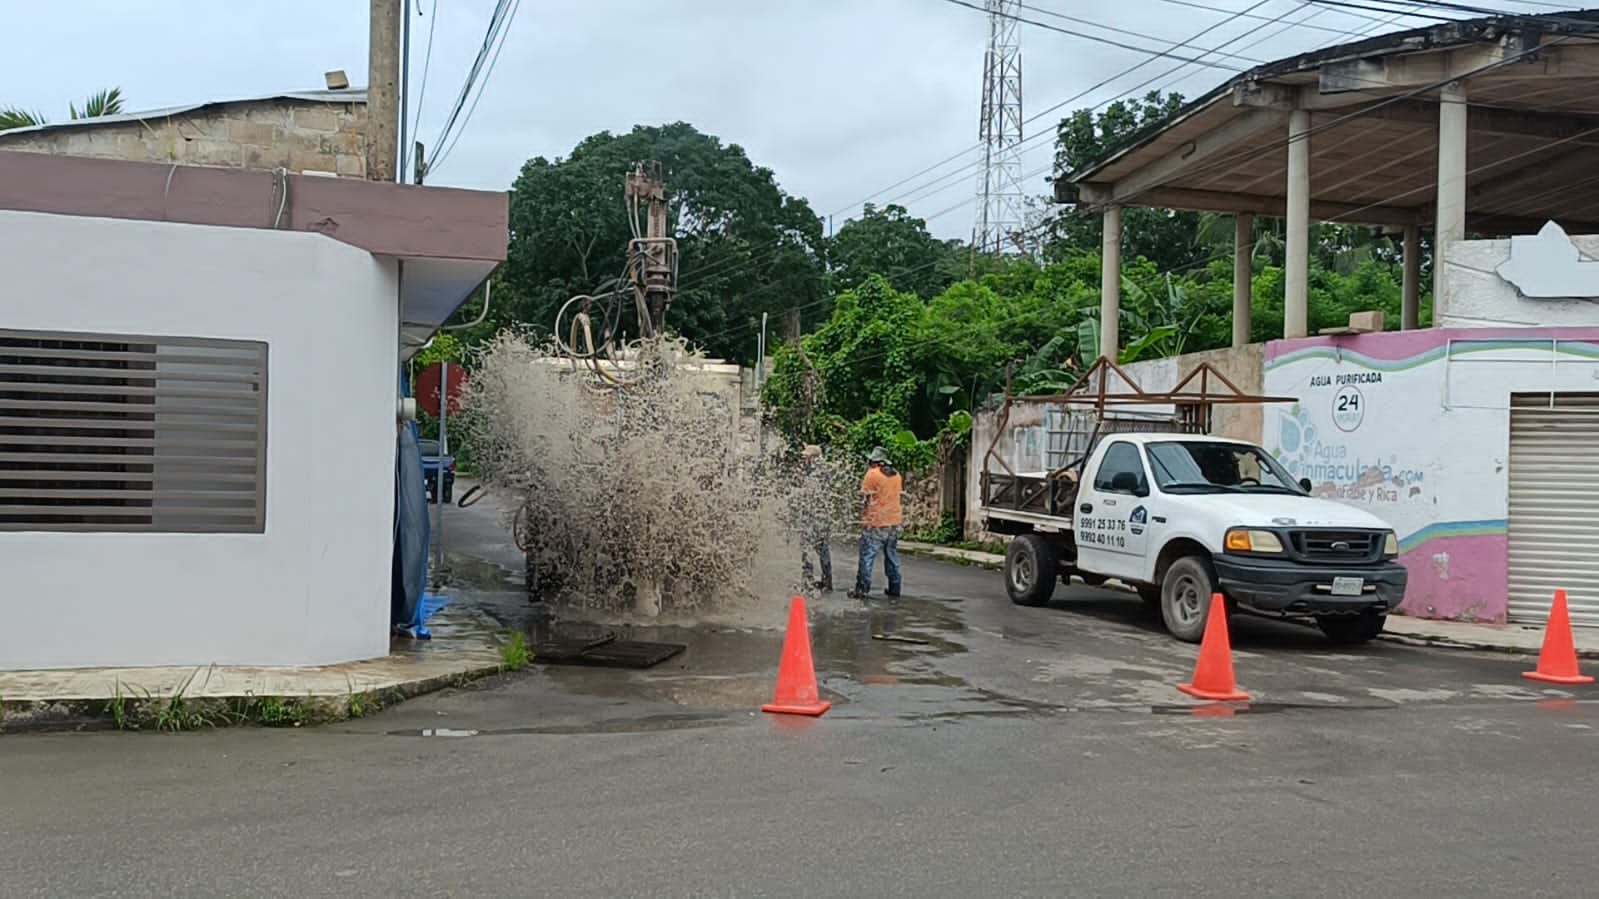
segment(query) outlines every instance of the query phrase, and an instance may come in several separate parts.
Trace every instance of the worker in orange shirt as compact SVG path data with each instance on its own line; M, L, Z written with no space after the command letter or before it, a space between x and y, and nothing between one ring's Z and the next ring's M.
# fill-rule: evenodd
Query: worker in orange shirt
M870 593L874 564L879 553L883 554L888 586L884 596L895 597L901 595L902 581L897 545L903 524L901 497L904 486L903 476L890 463L886 450L877 446L868 457L868 468L861 485L863 508L858 570L856 584L850 595L855 598L864 598Z

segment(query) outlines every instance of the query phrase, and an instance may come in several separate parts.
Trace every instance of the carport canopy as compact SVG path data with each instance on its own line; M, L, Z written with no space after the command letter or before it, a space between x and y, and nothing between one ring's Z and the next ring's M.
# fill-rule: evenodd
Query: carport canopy
M1140 206L1234 214L1240 259L1235 264L1234 344L1249 341L1249 249L1253 216L1282 217L1286 224L1285 337L1307 336L1308 234L1310 221L1352 223L1403 229L1405 236L1404 328L1417 326L1420 228L1432 228L1435 252L1470 232L1490 237L1533 232L1552 219L1573 233L1599 232L1599 103L1592 86L1599 73L1599 9L1542 15L1505 15L1450 22L1351 43L1267 64L1242 73L1140 135L1128 145L1056 180L1056 201L1093 208L1105 216L1101 354L1114 358L1118 343L1121 207ZM1434 296L1440 295L1442 266L1434 266Z

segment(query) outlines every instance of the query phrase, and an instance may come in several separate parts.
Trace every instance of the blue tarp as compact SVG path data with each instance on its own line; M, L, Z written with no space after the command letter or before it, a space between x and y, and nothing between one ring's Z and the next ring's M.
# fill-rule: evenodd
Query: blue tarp
M430 536L429 509L417 425L413 420L400 427L397 442L395 493L394 546L391 598L391 622L393 626L415 629L418 636L425 636L422 596L428 581L428 555ZM408 379L402 365L399 380L400 397L410 397Z

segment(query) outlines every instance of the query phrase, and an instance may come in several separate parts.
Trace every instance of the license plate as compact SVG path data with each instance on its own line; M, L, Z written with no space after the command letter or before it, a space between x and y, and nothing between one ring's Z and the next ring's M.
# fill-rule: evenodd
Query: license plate
M1338 596L1361 596L1364 591L1364 579L1355 577L1335 577L1332 582L1331 593Z

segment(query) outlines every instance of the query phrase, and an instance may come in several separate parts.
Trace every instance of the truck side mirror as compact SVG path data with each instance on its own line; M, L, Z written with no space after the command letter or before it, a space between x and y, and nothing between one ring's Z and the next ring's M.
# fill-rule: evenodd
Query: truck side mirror
M1313 488L1312 482L1307 478L1301 478L1298 483L1302 490L1307 494L1311 492Z

